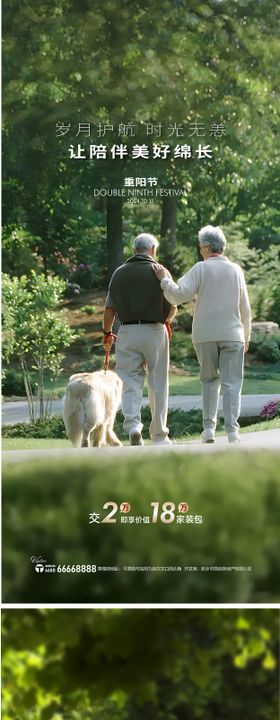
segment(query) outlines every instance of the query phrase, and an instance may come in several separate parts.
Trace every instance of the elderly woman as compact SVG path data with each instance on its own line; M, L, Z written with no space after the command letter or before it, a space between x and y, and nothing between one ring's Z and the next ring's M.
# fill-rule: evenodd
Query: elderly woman
M238 418L240 414L244 359L244 354L248 349L250 337L251 321L250 305L243 272L239 265L230 261L224 254L226 239L220 228L209 225L201 229L198 236L200 249L203 260L197 263L175 284L169 272L157 263L154 267L155 274L161 282L161 287L167 300L174 305L196 299L193 322L192 338L201 370L200 377L202 384L203 412L203 425L202 442L214 443L220 390L222 387L224 420L225 428L230 443L240 442Z

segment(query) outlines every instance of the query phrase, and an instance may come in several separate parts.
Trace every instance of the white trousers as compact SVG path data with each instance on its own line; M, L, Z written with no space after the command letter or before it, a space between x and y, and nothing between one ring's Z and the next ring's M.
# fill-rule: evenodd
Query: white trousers
M122 408L124 416L124 430L130 435L134 432L141 432L143 427L141 420L141 410L143 394L143 388L146 365L147 370L148 394L152 418L149 430L151 439L163 439L169 432L167 426L168 396L169 345L167 332L165 326L159 322L154 324L121 325L118 334L116 344L116 372L123 381Z
M241 404L241 391L243 379L244 355L244 343L236 341L217 341L199 343L195 344L195 348L198 360L201 368L200 377L202 384L203 412L203 428L216 430L217 416L220 390L222 390L223 400L224 426L227 433L236 433L239 428L238 419L240 414Z

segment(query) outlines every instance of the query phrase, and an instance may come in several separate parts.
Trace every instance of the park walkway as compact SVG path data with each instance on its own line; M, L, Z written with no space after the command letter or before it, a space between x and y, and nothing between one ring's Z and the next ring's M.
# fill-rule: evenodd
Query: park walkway
M229 444L226 436L218 436L215 444L202 444L199 439L174 442L172 446L160 446L146 445L143 447L133 447L127 446L117 447L81 449L68 448L28 450L22 450L4 451L2 454L3 461L13 462L14 463L38 459L56 460L70 458L74 461L79 460L84 457L99 458L103 456L115 458L124 455L128 457L150 454L157 455L168 452L185 453L208 454L218 452L246 452L255 451L260 449L280 452L280 429L273 429L264 431L245 433L241 433L241 440L240 444Z
M29 420L28 405L26 400L4 402L2 408L2 424L14 424L18 422L25 422ZM268 394L242 395L241 416L246 416L250 417L257 416L266 403L280 398L280 393L278 394ZM202 409L202 400L200 395L177 395L175 396L169 396L169 409L180 409L187 411L194 409ZM54 400L52 410L52 415L62 415L62 399L58 400ZM221 415L222 399L220 398L219 411ZM143 404L148 405L148 399L144 398Z

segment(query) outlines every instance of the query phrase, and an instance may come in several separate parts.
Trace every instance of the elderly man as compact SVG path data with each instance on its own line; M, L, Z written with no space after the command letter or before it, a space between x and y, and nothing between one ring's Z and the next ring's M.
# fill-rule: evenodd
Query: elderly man
M251 328L250 305L243 272L237 264L230 261L224 254L226 240L221 228L208 225L199 231L199 246L204 262L198 262L175 284L167 270L158 265L154 266L154 271L169 302L178 304L190 301L196 297L192 333L193 342L201 369L200 376L202 384L203 410L203 425L202 442L214 443L220 389L222 387L224 420L225 428L230 443L240 442L238 418L240 413L244 358L244 354L248 349Z
M153 235L142 233L134 239L134 255L116 270L111 278L103 320L104 345L108 347L112 344L112 328L116 313L121 323L116 342L116 371L123 382L122 407L124 418L124 428L130 436L130 445L143 446L141 414L143 387L146 364L147 369L148 393L152 418L149 430L153 444L170 444L167 425L169 349L167 326L164 324L175 316L176 310L165 298L153 271L158 243Z

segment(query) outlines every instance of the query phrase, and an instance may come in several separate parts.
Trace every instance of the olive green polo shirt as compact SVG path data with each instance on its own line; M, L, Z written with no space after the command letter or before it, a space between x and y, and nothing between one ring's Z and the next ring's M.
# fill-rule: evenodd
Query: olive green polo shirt
M170 311L171 305L165 298L159 282L153 270L152 266L155 262L154 258L147 254L143 254L137 253L130 258L113 273L109 286L106 302L106 306L113 308L116 312L120 321L123 323L135 322L140 321L150 323L155 322L160 322L164 323L168 316Z

